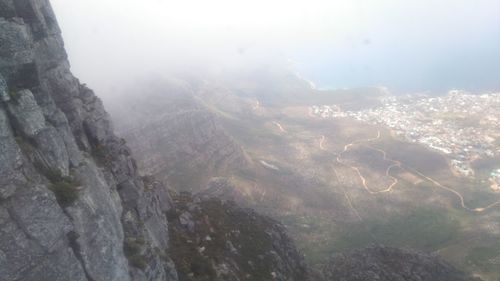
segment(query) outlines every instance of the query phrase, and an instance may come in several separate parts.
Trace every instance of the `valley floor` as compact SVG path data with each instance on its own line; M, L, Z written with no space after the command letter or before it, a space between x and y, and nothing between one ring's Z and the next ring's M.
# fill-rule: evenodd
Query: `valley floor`
M486 280L496 280L499 276L500 250L495 246L500 236L499 212L500 194L494 192L484 184L455 176L449 169L445 159L437 153L421 146L400 141L392 136L386 128L367 124L351 119L325 120L312 116L306 106L286 107L265 107L260 105L251 117L232 116L235 119L222 119L225 129L240 142L255 164L251 173L243 172L233 178L248 200L258 209L263 210L280 219L288 226L310 262L315 265L332 253L377 243L393 246L414 248L439 254L465 270L476 273ZM485 255L478 254L483 247L489 249ZM261 161L277 168L271 169Z

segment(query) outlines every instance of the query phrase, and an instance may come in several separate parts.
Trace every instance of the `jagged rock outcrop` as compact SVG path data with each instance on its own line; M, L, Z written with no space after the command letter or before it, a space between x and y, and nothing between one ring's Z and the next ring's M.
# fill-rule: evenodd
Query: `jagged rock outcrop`
M413 251L379 246L376 246L359 250L346 254L335 255L323 270L326 280L331 281L371 281L376 280L393 281L476 281L480 280L468 276L462 272L456 269L436 256L429 255Z
M166 214L172 204L165 188L157 182L144 182L139 176L135 163L123 141L114 136L111 124L100 100L71 74L57 21L47 0L0 0L0 238L0 280L177 280L175 269L168 256L168 225Z
M169 219L172 244L172 252L181 280L257 280L304 281L308 280L308 271L302 256L286 233L284 226L269 218L258 214L250 209L244 209L232 202L198 195L192 196L186 192L174 197L177 206L169 211Z

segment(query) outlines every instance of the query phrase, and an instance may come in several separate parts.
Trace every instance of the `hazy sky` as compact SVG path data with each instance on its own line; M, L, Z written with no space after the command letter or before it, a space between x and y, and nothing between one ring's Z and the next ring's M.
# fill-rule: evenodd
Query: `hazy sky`
M310 0L306 1L280 0L207 0L51 0L58 16L74 72L85 82L98 90L109 91L111 85L138 75L158 71L204 68L208 66L237 65L289 59L300 73L323 87L350 87L374 85L383 85L404 90L417 90L459 88L481 89L500 88L500 0Z

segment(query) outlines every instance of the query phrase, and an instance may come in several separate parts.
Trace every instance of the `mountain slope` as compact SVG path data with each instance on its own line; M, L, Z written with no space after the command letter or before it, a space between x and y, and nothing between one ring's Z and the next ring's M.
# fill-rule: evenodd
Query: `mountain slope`
M169 212L170 226L170 231L172 242L172 254L178 267L180 280L257 280L303 281L308 280L308 272L302 256L296 249L292 241L288 236L284 227L276 221L258 214L254 211L237 206L234 202L196 196L192 197L184 193L174 197L176 208Z
M165 185L151 177L141 177L136 164L125 141L115 136L111 122L101 102L90 89L80 83L71 73L57 21L47 0L0 0L0 281L22 280L28 281L43 280L66 281L188 280L192 277L205 278L200 280L307 280L307 270L300 255L281 225L270 219L227 202L182 194L173 201ZM188 130L197 131L204 122L193 122ZM201 145L195 152L206 153Z
M139 83L133 88L128 88L119 98L115 98L110 109L117 126L118 133L125 138L135 154L141 171L168 182L173 187L180 190L189 188L192 192L198 190L206 185L212 176L223 176L236 167L248 165L248 161L243 151L225 131L220 124L217 116L193 94L194 90L193 86L185 82L172 79L154 80L147 83Z
M392 248L382 247L373 247L355 251L351 253L338 255L333 257L323 271L327 280L358 281L378 280L391 281L397 281L401 280L410 281L466 281L481 280L469 277L454 268L437 257L417 252Z
M145 185L141 179L128 149L113 133L112 126L100 100L71 74L58 25L49 3L43 0L1 0L0 5L0 90L2 101L0 108L1 155L0 174L1 251L0 274L3 280L151 280L155 279L176 280L176 273L170 260L159 258L168 246L166 211L170 208L170 198L161 185ZM127 255L123 246L138 240L144 241L134 254Z
M99 98L71 74L58 25L48 0L0 0L0 233L0 280L85 280L89 281L108 280L178 280L176 269L171 259L167 214L173 204L165 186L152 178L142 178L125 142L114 135L110 120Z

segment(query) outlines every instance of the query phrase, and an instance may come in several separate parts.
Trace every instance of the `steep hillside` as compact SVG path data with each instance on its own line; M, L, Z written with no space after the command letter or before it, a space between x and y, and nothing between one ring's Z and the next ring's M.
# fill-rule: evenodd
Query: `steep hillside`
M248 160L243 151L225 131L219 123L218 117L194 94L196 87L183 81L170 79L152 81L135 85L136 89L130 89L112 103L110 109L117 126L118 133L125 138L136 156L140 170L145 173L153 175L162 180L167 181L176 189L194 191L199 190L206 185L212 176L223 176L228 174L237 167L248 165Z
M292 241L287 235L285 228L274 220L264 217L249 209L244 209L229 201L225 201L213 198L204 198L183 193L174 197L177 207L169 212L170 230L172 245L171 249L181 280L258 280L303 281L308 280L307 268L301 255L296 249Z

